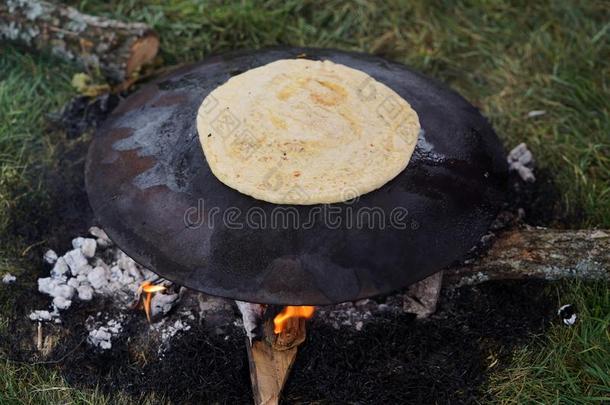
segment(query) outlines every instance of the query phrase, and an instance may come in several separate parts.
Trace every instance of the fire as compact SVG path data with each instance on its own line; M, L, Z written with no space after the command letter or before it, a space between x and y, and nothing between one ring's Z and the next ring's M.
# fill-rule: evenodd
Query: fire
M146 294L142 301L148 322L152 321L151 320L150 315L151 302L153 294L159 292L166 290L165 286L152 284L150 281L145 281L139 286L138 292L140 295L143 291Z
M315 310L315 306L286 306L274 319L274 330L275 334L279 334L284 330L289 319L294 318L301 318L310 319L314 314Z

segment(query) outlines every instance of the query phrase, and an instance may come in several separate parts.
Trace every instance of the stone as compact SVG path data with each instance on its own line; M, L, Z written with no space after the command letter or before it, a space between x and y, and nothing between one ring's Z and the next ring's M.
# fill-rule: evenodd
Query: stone
M81 275L85 276L86 277L93 268L91 265L88 264L81 267L77 277Z

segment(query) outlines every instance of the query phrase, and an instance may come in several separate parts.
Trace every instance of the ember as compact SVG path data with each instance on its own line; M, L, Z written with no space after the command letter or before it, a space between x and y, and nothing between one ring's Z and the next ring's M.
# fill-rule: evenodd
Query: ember
M151 306L151 302L153 294L159 292L166 290L165 286L153 284L149 281L144 281L141 285L137 291L141 294L142 292L146 293L146 294L142 301L143 306L148 322L151 322L150 312Z
M302 318L309 319L313 317L315 310L315 306L286 306L274 319L274 333L277 334L281 333L284 329L288 320L292 318Z

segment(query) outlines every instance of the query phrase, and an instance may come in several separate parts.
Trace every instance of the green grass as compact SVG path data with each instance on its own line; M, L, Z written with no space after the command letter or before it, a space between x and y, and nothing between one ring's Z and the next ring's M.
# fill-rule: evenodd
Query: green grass
M112 395L102 394L98 389L80 389L69 386L57 372L41 367L17 364L0 359L0 404L4 405L31 404L47 404L51 405L60 404L84 404L107 405L124 405L136 403L142 405L165 403L162 399L146 396L137 401L125 395L118 393Z
M203 2L192 0L161 1L115 0L105 2L73 0L69 3L87 12L151 24L161 36L161 56L165 65L196 61L214 52L282 44L335 48L376 53L411 66L449 84L488 115L507 148L524 141L531 147L540 167L547 168L554 175L561 192L563 216L581 218L574 226L610 228L610 59L608 2L591 0L583 2L565 1L391 1L374 3L367 1L257 1ZM36 221L52 215L43 173L52 168L66 137L48 128L46 114L57 110L74 94L69 83L77 68L47 56L34 56L2 43L0 47L0 275L7 270L26 279L35 264L26 262L22 253L45 237L36 231ZM576 283L560 291L561 301L577 303L582 318L574 328L557 325L516 354L510 367L494 376L487 392L499 402L584 403L608 395L610 355L608 345L608 285L584 285ZM110 403L111 399L94 390L79 390L69 386L56 373L41 366L24 366L0 360L0 403ZM0 292L0 328L6 327L12 313L10 290ZM545 110L545 115L528 119L528 111Z
M71 74L74 70L52 58L41 56L34 56L21 52L10 46L1 46L0 51L0 275L7 269L17 273L19 269L15 264L29 245L38 242L30 231L35 225L38 214L53 215L44 211L46 203L46 192L41 173L52 164L55 146L46 130L46 115L59 109L73 94L70 84Z
M517 351L509 368L493 376L490 383L489 392L497 401L505 404L520 403L559 404L585 404L597 402L610 403L610 292L607 283L585 284L574 282L557 289L560 304L571 303L576 305L579 319L574 326L568 327L559 322L553 325L544 337L540 338L528 347Z

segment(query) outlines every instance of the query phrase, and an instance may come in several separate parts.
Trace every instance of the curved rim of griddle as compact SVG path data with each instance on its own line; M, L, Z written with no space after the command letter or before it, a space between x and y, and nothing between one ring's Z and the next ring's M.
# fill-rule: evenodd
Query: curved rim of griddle
M313 291L321 289L319 280L312 281L306 280L296 287L288 284L280 284L286 280L273 279L274 287L265 292L265 285L261 284L263 288L237 291L224 285L198 282L185 276L186 267L165 255L157 254L160 244L147 242L139 232L116 223L116 209L109 209L115 200L119 201L121 197L117 190L104 201L99 201L99 196L96 189L102 180L93 173L101 164L96 158L100 141L99 134L111 129L112 125L126 111L119 106L108 120L98 131L89 149L86 168L86 186L90 202L99 222L116 245L141 265L157 273L166 279L207 294L251 302L286 305L324 305L366 298L391 292L403 288L428 276L463 258L485 232L499 210L505 197L506 165L504 151L492 128L476 109L456 93L436 81L432 80L397 63L387 61L381 58L365 54L325 49L275 47L256 51L240 51L223 54L207 58L199 63L180 68L146 85L121 103L125 104L162 83L166 83L174 78L183 78L191 72L204 67L212 61L229 65L234 61L243 59L242 64L249 64L250 68L267 63L269 54L279 53L281 57L275 59L303 56L324 59L332 59L336 62L355 61L362 60L363 65L376 65L373 69L388 70L388 74L405 75L409 80L420 81L430 88L432 98L440 95L451 99L449 104L454 103L467 115L476 122L477 127L467 134L473 138L472 145L490 155L486 167L485 178L479 176L483 173L473 174L473 167L465 167L464 161L457 159L435 160L435 151L427 150L425 145L429 140L420 138L422 147L419 142L411 162L405 171L384 186L361 197L366 200L402 187L401 176L410 170L439 170L446 175L448 168L442 168L444 164L466 176L476 177L486 183L479 186L474 183L473 190L486 194L477 201L478 205L466 207L467 214L459 220L471 221L477 225L470 228L468 223L451 223L452 227L460 227L459 248L452 248L451 242L445 241L438 242L434 237L428 239L433 246L437 242L444 245L450 252L445 257L429 259L437 264L417 274L417 268L407 282L401 272L387 273L389 281L369 279L362 283L358 277L367 272L365 268L349 269L359 273L356 277L359 284L357 292L342 292L341 278L330 281L338 284L330 296L325 292ZM288 269L295 269L299 266L306 267L302 263L309 261L307 265L322 281L326 280L325 269L317 269L318 264L336 265L318 257L312 258L303 256L294 257L282 257L279 264L286 265ZM419 184L417 192L433 194L438 191L434 186L429 187ZM460 193L459 189L447 182L448 178L443 178L449 193ZM240 194L242 199L257 204L268 204ZM468 204L468 198L462 196L458 199L460 204ZM417 110L416 103L397 90ZM203 153L197 138L197 147L202 157ZM140 104L146 106L145 97L141 97ZM432 201L440 196L424 196ZM418 159L425 163L413 166ZM382 261L388 259L381 254L378 258ZM425 118L421 124L427 132ZM229 74L240 73L239 69L228 73ZM450 149L452 145L442 145L445 149ZM425 259L418 259L414 262L425 262ZM339 261L349 260L342 256ZM226 238L230 239L232 235L226 234ZM334 271L342 271L338 266ZM346 277L346 287L350 280ZM468 128L457 129L471 131ZM386 239L384 243L393 243ZM402 193L410 191L401 189ZM371 74L376 80L380 79ZM238 194L235 190L228 189Z

